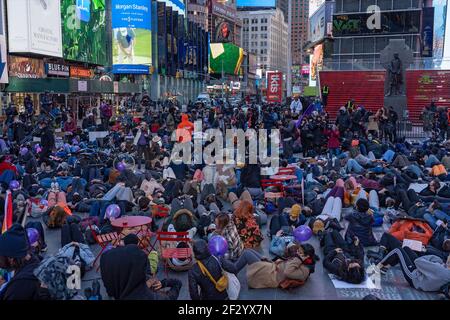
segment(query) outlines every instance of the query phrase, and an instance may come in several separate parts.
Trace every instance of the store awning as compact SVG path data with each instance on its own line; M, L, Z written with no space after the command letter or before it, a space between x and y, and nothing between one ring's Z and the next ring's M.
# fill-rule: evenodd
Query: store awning
M46 78L44 79L31 79L25 78L9 77L9 84L6 85L5 90L7 92L18 92L37 93L41 93L47 91L57 93L68 93L70 87L69 83L69 79Z

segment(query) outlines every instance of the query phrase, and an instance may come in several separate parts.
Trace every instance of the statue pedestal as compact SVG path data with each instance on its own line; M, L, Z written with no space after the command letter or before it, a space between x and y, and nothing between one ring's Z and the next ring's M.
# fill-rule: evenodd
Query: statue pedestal
M384 106L389 108L391 105L396 113L397 113L399 120L403 119L405 116L405 111L407 111L407 99L406 95L403 95L399 96L389 96L384 98Z

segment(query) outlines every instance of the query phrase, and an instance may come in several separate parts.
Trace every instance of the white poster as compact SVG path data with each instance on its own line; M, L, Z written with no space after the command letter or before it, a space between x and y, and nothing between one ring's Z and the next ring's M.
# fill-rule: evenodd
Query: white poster
M0 0L0 55L0 83L8 83L9 79L8 78L7 53L6 42L5 17L5 12L4 1Z
M50 0L7 0L7 6L9 39L9 51L19 53L33 53L57 57L62 57L62 41L60 1Z
M83 81L79 80L78 83L78 91L83 92L87 92L87 81Z

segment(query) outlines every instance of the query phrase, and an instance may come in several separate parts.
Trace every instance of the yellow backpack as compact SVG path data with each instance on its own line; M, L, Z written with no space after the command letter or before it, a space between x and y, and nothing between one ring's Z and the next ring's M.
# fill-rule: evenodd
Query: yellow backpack
M228 286L228 278L224 275L222 274L221 278L217 281L215 280L207 269L201 261L197 261L198 264L201 271L202 271L203 275L206 275L215 286L216 290L220 292L222 292L226 290Z

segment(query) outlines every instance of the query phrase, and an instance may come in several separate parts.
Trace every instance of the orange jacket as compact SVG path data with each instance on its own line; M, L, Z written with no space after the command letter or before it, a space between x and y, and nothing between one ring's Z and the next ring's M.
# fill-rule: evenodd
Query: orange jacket
M402 241L405 239L409 239L414 240L421 241L423 245L428 245L429 242L433 234L433 230L426 222L417 220L403 220L399 220L394 223L388 232L400 241ZM414 227L419 227L426 232L422 233L413 230Z
M445 165L440 164L436 164L438 165L433 166L431 171L431 175L434 176L439 176L445 174L446 176L447 172L444 166Z
M177 127L176 133L176 137L178 142L186 142L191 141L192 137L192 133L194 132L194 124L188 120L188 115L184 114L182 114L182 120L180 123Z

